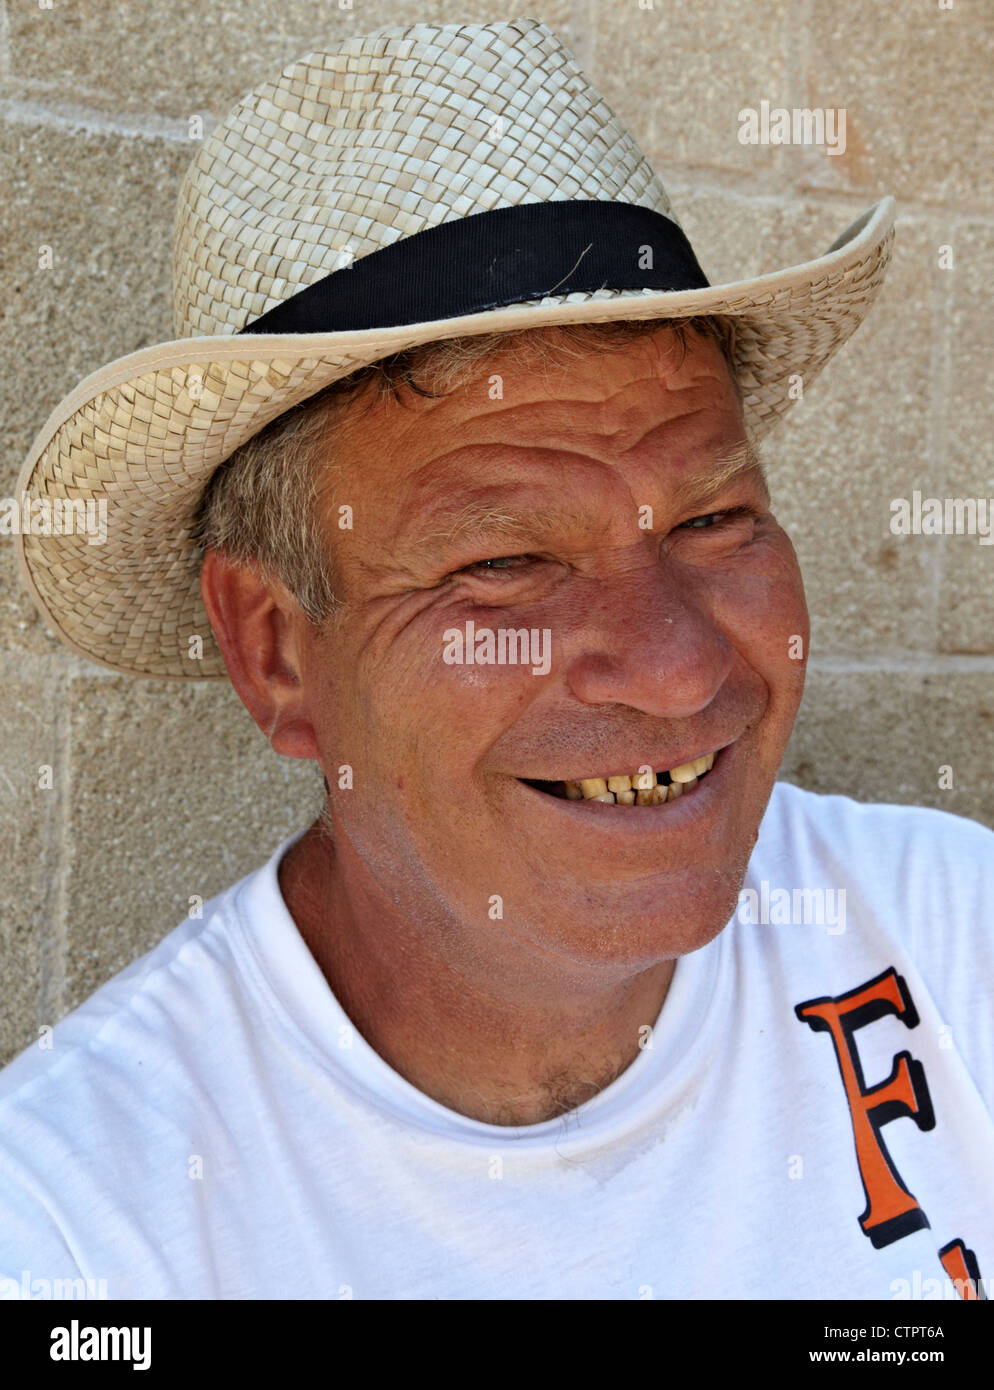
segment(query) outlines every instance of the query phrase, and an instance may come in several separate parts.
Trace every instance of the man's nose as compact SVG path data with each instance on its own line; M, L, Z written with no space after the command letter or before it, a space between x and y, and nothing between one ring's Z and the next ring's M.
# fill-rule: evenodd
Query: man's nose
M585 618L568 642L565 666L567 685L574 697L587 704L623 704L661 718L691 718L708 706L732 670L735 649L716 624L705 595L692 579L663 564L647 572L597 581Z

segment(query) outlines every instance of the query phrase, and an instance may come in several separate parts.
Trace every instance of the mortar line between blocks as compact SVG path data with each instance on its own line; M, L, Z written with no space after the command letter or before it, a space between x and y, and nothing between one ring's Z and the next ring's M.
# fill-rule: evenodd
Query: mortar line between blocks
M0 77L9 78L10 70L9 39L9 19L6 0L0 0Z
M124 138L137 138L187 144L193 148L201 142L190 141L187 120L170 117L158 117L151 123L143 123L125 115L105 114L90 108L64 104L51 108L40 102L15 98L0 99L0 118L12 124L30 124L69 132L80 131L89 134L109 134ZM209 133L216 120L214 113L203 112L205 137Z
M55 762L53 783L58 799L54 814L46 818L46 850L42 861L47 881L42 900L43 924L39 934L39 970L38 1023L54 1026L64 1014L68 948L67 917L68 832L70 827L70 792L71 723L70 694L71 668L64 668L56 678L56 689L61 693L56 708L54 747Z
M952 343L951 320L953 305L953 283L956 271L941 270L935 261L932 270L932 289L930 297L935 322L930 347L930 376L927 415L927 455L930 474L929 491L941 497L946 496L948 477L948 400L952 377ZM947 536L942 536L931 560L929 603L934 648L939 649L941 630L941 594L949 549ZM939 247L935 244L931 253L937 257ZM954 258L962 248L954 244Z
M672 192L735 196L757 203L774 202L788 206L805 200L852 211L855 217L890 191L886 186L866 190L839 188L801 183L781 187L759 183L754 174L740 173L711 165L674 161L667 165L666 188ZM899 218L934 219L937 214L963 221L994 222L994 205L961 200L952 203L944 201L928 202L894 193Z
M950 654L925 651L920 653L895 653L889 656L870 658L863 658L856 655L828 655L809 659L806 670L813 674L892 674L934 676L979 675L994 674L994 654L978 653Z
M592 72L596 64L599 46L596 22L596 0L581 0L578 4L571 5L568 25L570 32L570 46L580 68L587 72Z

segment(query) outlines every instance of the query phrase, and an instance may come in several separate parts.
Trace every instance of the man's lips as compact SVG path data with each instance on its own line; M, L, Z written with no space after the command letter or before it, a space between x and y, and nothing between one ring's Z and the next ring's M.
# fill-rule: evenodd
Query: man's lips
M596 772L589 769L574 776L562 775L558 778L549 779L530 776L517 779L534 789L556 797L571 800L598 800L603 803L630 805L662 804L696 787L698 780L708 775L721 751L729 746L730 741L689 755L655 757L649 755L637 762L633 760L619 772Z
M517 785L535 812L542 811L546 834L559 816L575 850L581 849L587 832L594 836L588 849L593 853L596 846L605 847L617 835L619 846L644 840L647 846L657 843L660 833L667 839L674 835L700 836L725 805L729 788L735 783L738 745L734 742L717 751L712 768L691 785L685 782L676 797L670 798L671 787L666 787L666 800L646 801L618 804L613 795L602 799L598 796L573 799L548 793L541 781L536 785L528 779L517 779Z

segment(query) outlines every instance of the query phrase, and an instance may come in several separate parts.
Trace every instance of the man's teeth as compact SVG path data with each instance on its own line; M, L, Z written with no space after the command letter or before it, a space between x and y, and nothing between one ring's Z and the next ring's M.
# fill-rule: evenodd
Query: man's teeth
M583 799L627 805L659 805L673 800L696 787L698 780L710 770L714 764L715 754L709 753L661 773L641 770L632 774L599 778L595 777L549 785L565 787L565 798L573 800Z

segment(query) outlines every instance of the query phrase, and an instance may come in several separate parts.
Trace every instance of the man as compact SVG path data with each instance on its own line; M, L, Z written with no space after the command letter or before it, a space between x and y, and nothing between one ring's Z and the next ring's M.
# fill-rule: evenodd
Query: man
M860 805L775 783L802 692L808 633L801 577L789 539L777 524L755 444L787 406L786 376L813 376L865 314L888 257L890 204L871 210L818 261L733 287L709 287L644 157L546 27L522 22L390 30L302 60L242 103L204 147L183 187L177 230L177 342L132 355L88 380L48 423L24 470L24 488L110 497L107 546L24 536L24 572L47 616L77 651L136 675L226 674L277 753L316 761L328 786L322 818L60 1023L52 1052L22 1055L0 1080L0 1274L103 1280L112 1298L806 1298L979 1297L994 1265L994 1087L989 996L993 834L972 822L924 809Z

